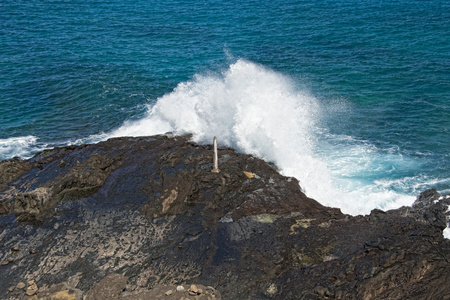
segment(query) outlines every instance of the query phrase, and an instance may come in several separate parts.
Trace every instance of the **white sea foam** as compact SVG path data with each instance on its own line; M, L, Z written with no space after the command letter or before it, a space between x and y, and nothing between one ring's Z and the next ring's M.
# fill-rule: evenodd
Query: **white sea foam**
M443 230L443 234L445 238L450 239L450 205L449 207L448 205L446 214L447 216L447 227Z
M448 228L444 229L443 234L446 239L450 239L450 227L446 227Z
M219 144L232 147L241 152L252 154L268 161L276 163L284 175L296 177L308 196L314 198L325 205L339 207L343 212L351 214L367 214L374 208L389 209L412 204L415 198L413 194L401 193L390 180L398 170L413 167L414 161L403 157L395 151L381 151L366 141L359 141L347 136L336 136L324 133L321 123L323 109L317 99L308 93L297 88L295 83L288 77L248 61L239 60L221 74L197 75L191 80L180 84L170 93L158 99L155 105L149 106L147 115L142 120L125 122L119 129L109 133L97 136L97 139L120 136L141 136L173 132L177 134L191 133L195 142L212 144L213 137L218 136ZM386 173L386 179L378 177L382 173Z
M38 138L30 135L30 136L11 137L6 139L0 139L0 159L4 159L12 157L17 156L24 158L28 158L32 156L32 154L43 149L47 145L40 145L38 142Z

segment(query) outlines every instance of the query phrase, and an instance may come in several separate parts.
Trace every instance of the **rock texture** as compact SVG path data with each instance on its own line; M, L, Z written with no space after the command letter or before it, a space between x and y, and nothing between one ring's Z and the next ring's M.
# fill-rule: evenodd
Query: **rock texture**
M220 173L212 173L212 146L200 146L189 141L189 137L154 136L142 138L118 138L92 145L74 146L43 151L29 160L14 159L0 162L0 299L450 299L450 241L442 237L442 230L447 226L450 197L428 190L421 194L413 206L385 212L374 209L370 215L353 217L341 213L338 209L325 207L303 194L296 179L284 177L271 165L259 159L223 148L219 150Z

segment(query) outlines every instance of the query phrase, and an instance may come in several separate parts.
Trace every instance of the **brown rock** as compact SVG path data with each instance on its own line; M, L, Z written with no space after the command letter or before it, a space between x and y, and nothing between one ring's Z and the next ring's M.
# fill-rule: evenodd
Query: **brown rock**
M72 283L66 282L65 282L45 288L40 288L38 293L39 295L39 299L46 300L83 300L83 292L77 288L73 287ZM69 280L70 282L70 277Z
M30 169L33 167L29 162L24 161L19 158L12 158L12 159L0 162L0 191L5 190L11 182L15 180ZM8 211L7 207L3 205L0 205L0 213L7 213Z
M21 289L25 288L26 284L25 286L25 283L21 282L19 282L16 286L17 289Z
M29 285L26 291L26 295L30 296L34 295L38 292L38 288L37 285L34 280L30 280L32 281L28 281L28 285Z
M203 289L198 287L197 285L191 285L191 286L188 290L189 295L194 296L201 295L203 293Z
M32 296L37 293L39 289L38 288L36 284L29 286L25 292L28 296Z
M120 295L126 286L127 278L120 274L113 273L108 275L93 286L86 296L86 300L94 300L113 299L117 299Z
M167 290L169 291L165 292L165 295L168 296L172 295L173 291L171 290Z
M77 295L71 291L67 290L62 290L64 291L60 291L56 292L50 296L50 299L53 300L74 300L81 299L81 297L77 298ZM41 294L38 295L41 296Z
M38 291L38 289L36 288L28 287L26 291L26 295L30 296L35 295Z
M196 285L191 285L189 289L189 291L194 293L198 293L198 289Z

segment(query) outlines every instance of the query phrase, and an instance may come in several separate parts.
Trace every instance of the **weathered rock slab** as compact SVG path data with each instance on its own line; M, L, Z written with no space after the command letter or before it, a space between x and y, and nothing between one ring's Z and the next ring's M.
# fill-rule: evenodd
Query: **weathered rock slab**
M0 299L11 299L127 299L450 299L450 245L450 241L442 237L442 230L448 225L450 197L428 190L421 194L413 206L385 212L376 209L368 216L350 216L342 214L338 209L325 207L303 194L297 180L280 175L273 166L254 157L237 153L227 148L219 148L219 173L212 173L212 146L197 145L189 141L189 137L154 136L139 138L118 138L91 145L74 146L47 150L26 161L18 159L0 162Z

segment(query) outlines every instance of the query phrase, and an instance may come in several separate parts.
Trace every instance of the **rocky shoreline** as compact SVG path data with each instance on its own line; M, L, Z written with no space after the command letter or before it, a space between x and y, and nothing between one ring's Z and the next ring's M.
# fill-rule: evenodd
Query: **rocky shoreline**
M203 146L190 142L188 136L161 135L141 138L117 138L96 144L66 147L43 151L29 160L13 159L0 162L0 299L450 299L450 241L443 238L442 231L447 226L450 197L431 190L424 191L412 206L389 211L374 210L368 216L350 216L341 213L339 209L323 206L303 193L297 180L280 175L274 166L259 159L224 148L219 149L220 173L212 173L212 146Z

